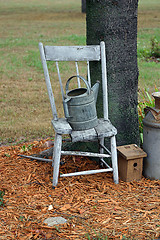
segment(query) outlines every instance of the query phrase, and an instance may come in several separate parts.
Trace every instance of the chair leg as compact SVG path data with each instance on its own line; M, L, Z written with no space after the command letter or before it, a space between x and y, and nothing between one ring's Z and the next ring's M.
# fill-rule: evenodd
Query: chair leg
M118 169L117 156L116 141L116 140L115 136L112 136L111 139L111 157L112 161L113 175L113 179L116 184L120 183L119 182L118 175Z
M103 168L105 167L103 162L103 158L101 158L100 157L99 162L100 167L104 167ZM100 138L102 139L99 139L99 143L103 145L104 145L104 138ZM104 153L104 149L99 145L99 151L100 153Z
M54 145L53 158L53 189L56 185L57 186L58 183L59 169L61 155L62 139L62 135L58 134L56 134L55 137Z

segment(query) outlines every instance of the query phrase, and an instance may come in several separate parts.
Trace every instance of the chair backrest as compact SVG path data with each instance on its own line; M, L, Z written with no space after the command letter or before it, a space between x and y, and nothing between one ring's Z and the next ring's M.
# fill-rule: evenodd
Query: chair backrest
M56 63L57 70L61 89L63 99L64 93L61 78L58 62L63 61L75 61L77 75L79 75L79 71L78 64L79 61L86 61L87 63L87 76L89 84L91 87L90 71L89 62L92 61L101 61L102 76L102 80L103 102L103 107L104 119L107 120L108 118L108 104L107 83L107 77L106 62L105 43L100 41L100 45L77 46L45 46L44 47L42 43L39 43L39 47L44 73L46 83L49 97L53 116L53 119L56 120L58 119L56 107L51 84L47 65L47 61L55 61ZM78 87L80 87L80 80L81 79L77 78L78 83Z

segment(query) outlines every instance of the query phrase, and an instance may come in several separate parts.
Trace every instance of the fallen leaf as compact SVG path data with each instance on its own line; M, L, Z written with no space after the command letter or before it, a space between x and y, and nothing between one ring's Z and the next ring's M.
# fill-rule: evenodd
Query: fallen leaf
M67 210L71 208L71 205L69 204L65 204L64 206L59 209L62 211L63 211Z
M78 209L78 212L81 214L85 212L87 210L83 209Z
M101 223L104 224L108 223L111 219L112 218L107 218L106 220Z

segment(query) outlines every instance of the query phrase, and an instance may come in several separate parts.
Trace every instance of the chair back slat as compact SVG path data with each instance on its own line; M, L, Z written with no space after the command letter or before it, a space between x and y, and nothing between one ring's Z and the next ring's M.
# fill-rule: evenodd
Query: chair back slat
M87 61L87 72L88 78L88 82L91 88L91 81L90 74L90 70L89 61Z
M76 66L76 70L77 76L78 76L79 76L79 72L78 63L79 62L75 61ZM82 87L81 86L80 82L80 78L78 77L77 77L78 88Z
M62 96L62 100L64 100L64 92L61 78L59 67L57 60L56 62L56 66L59 80L61 91Z
M47 61L88 61L99 61L100 59L100 46L98 45L94 45L96 46L46 46L44 47L45 55Z
M104 119L107 120L108 118L108 94L107 79L106 61L105 45L105 43L103 42L100 43L101 49L101 61L102 77L102 81L103 97L103 109Z

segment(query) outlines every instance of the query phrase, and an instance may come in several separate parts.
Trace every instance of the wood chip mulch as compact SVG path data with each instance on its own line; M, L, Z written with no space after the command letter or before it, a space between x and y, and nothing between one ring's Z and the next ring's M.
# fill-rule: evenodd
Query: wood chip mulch
M29 155L37 153L45 149L44 145L45 141L35 141L31 143L21 144L14 146L2 146L0 149L0 192L6 193L0 199L0 239L18 239L22 240L35 239L118 239L156 239L160 238L160 180L151 180L144 178L140 181L134 181L127 183L122 181L117 185L113 184L112 173L106 173L84 176L60 178L58 185L53 191L52 186L52 168L51 163L38 162L38 161L21 158L17 154L22 154ZM100 167L94 161L80 157L69 157L62 157L65 164L60 168L60 172L71 172L79 170L95 169ZM68 220L65 224L49 227L43 223L46 218L60 216Z

